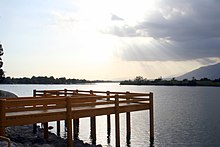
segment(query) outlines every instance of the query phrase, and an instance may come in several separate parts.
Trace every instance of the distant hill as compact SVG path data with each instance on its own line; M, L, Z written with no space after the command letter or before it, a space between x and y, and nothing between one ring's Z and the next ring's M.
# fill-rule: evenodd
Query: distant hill
M197 69L187 73L183 75L176 78L176 79L180 80L187 79L191 80L193 76L194 77L197 79L206 78L213 80L215 79L219 79L220 77L220 63L217 64L213 65L212 65L201 67Z

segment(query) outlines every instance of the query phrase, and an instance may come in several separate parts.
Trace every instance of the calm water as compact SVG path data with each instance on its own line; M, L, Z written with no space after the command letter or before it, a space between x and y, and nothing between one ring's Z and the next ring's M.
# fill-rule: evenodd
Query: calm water
M80 89L87 90L120 91L143 92L153 92L154 94L155 127L155 140L153 146L172 147L190 146L195 147L216 147L220 146L220 88L212 87L179 87L171 86L173 87L161 86L121 86L117 83L101 83L103 84L81 85L0 85L0 89L10 91L15 93L19 96L31 96L33 89ZM149 128L148 111L142 111L140 112L135 112L131 113L132 125L130 145L132 147L145 147L150 146L149 137ZM114 146L115 141L114 138L114 115L111 116L112 125L110 140L109 144L107 140L106 116L101 116L97 117L97 139L96 143L108 146ZM90 118L84 118L80 120L79 138L85 142L90 143ZM125 115L121 113L120 117L121 145L123 147L129 146L126 142ZM65 137L65 133L64 128L61 128L61 135ZM52 122L48 125L56 126L56 123ZM55 126L52 132L56 132Z

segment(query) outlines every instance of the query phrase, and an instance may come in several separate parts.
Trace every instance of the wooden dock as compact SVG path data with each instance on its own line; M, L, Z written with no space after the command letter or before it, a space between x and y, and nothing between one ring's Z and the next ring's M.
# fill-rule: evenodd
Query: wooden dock
M73 132L74 130L74 139L77 135L78 128L76 124L79 123L79 118L87 117L91 117L91 134L93 138L96 138L96 121L95 117L102 115L107 115L107 126L108 132L110 129L110 115L115 113L115 127L116 147L120 146L120 122L119 113L126 113L127 134L129 137L131 133L130 116L130 112L137 111L145 110L149 110L150 124L150 141L153 141L154 137L154 127L153 104L153 93L138 93L122 92L98 91L72 90L34 90L33 97L28 97L8 98L0 99L0 136L5 136L5 127L11 126L15 126L33 124L34 131L36 131L36 123L44 123L44 137L48 139L48 122L53 121L57 121L58 130L59 130L60 120L66 120L68 146L72 147ZM73 124L71 123L73 118Z

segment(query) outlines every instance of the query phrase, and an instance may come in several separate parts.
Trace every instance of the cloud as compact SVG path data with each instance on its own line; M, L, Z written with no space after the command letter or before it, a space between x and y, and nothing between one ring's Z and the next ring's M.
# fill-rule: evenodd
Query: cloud
M79 18L77 16L74 12L66 12L56 11L52 11L51 14L52 17L50 26L61 28L66 30L70 30L74 28L77 23L79 22Z
M139 61L175 61L192 60L201 58L220 57L220 12L220 1L214 0L200 0L188 1L182 0L178 1L174 0L165 0L158 3L156 10L151 11L150 15L148 15L141 21L137 22L137 24L132 26L126 23L123 25L110 27L105 33L112 34L121 37L129 37L131 38L128 46L124 48L120 55L126 60ZM132 39L132 38L142 37L143 43L136 42L136 39ZM154 40L149 44L149 38Z
M114 14L111 15L111 20L114 21L124 21L124 19Z

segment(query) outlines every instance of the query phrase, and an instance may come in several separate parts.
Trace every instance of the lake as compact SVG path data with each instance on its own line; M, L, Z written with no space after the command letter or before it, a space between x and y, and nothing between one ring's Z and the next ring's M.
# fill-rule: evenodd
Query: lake
M126 127L125 114L120 114L120 119L121 147L145 147L150 146L161 147L181 147L190 146L195 147L210 146L215 147L220 146L220 87L189 87L167 86L143 86L123 85L119 85L119 83L98 83L99 84L63 85L0 85L0 89L9 91L21 96L32 96L33 92L33 89L54 89L58 90L65 89L93 90L106 91L119 91L142 92L154 92L154 106L155 128L155 136L154 145L150 144L149 137L149 119L147 111L133 112L131 114L131 135L130 144L127 144L126 139ZM98 116L96 121L97 125L97 139L96 143L105 146L114 147L115 141L114 119L114 115L111 115L112 126L111 128L110 143L108 143L107 132L106 116ZM91 143L90 136L90 118L80 118L79 138L85 142ZM56 132L56 122L52 122L48 124L54 126L52 132ZM66 136L63 126L61 132L62 138ZM63 121L61 125L64 126Z

